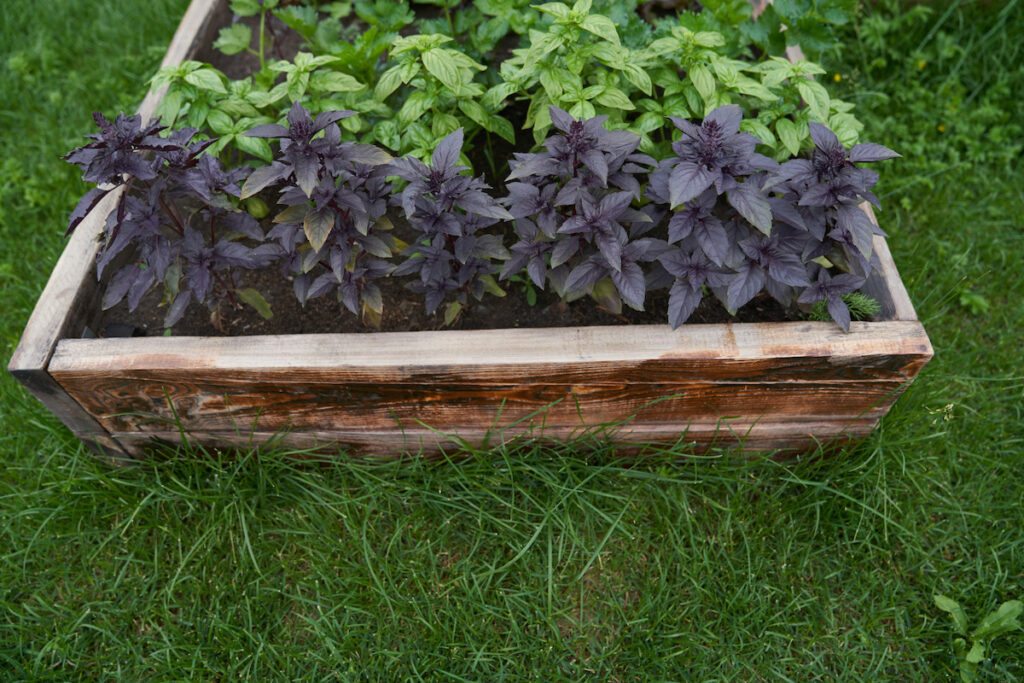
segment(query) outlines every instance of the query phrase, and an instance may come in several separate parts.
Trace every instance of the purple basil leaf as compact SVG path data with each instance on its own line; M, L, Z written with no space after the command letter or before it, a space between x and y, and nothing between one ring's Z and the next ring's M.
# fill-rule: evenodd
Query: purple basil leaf
M425 302L426 311L428 315L433 313L444 300L446 292L443 285L430 289L426 291Z
M792 201L779 197L770 197L768 200L774 219L805 231L809 229L802 214L797 210Z
M308 299L308 295L311 279L309 274L304 273L295 276L293 282L293 291L300 305L304 306Z
M395 175L407 181L422 181L422 179L430 176L430 170L423 162L416 158L407 156L395 158L387 167L387 173Z
M715 179L715 175L704 167L695 163L683 161L679 163L671 172L669 179L669 202L671 207L676 207L695 198L712 185Z
M115 273L107 287L103 297L102 306L104 311L114 306L121 301L128 292L140 272L137 265L133 264L128 266L123 267Z
M766 279L765 284L765 290L771 297L785 306L790 304L793 300L795 296L795 288L779 281L773 278L769 271L769 275Z
M549 105L549 109L550 117L555 128L565 133L569 132L571 127L575 120L572 116L565 111L554 105Z
M356 115L357 112L349 110L336 110L332 111L327 111L320 113L312 123L314 133L319 131L340 120Z
M551 265L553 268L568 262L578 251L580 246L579 239L561 239L556 242L551 253Z
M737 310L747 303L764 287L765 275L761 267L751 262L747 261L740 266L728 285L727 300L727 307L731 310Z
M873 162L902 157L901 155L882 145L874 143L862 143L854 145L850 150L849 155L850 162Z
M609 169L603 153L595 149L591 149L585 151L578 156L583 165L595 174L600 181L602 187L607 187Z
M749 179L727 193L728 202L742 216L759 230L766 235L770 233L772 225L772 211L768 199L760 190L754 181Z
M820 150L828 152L832 150L844 149L835 134L827 127L819 123L811 121L809 124L810 135L816 147Z
M706 116L704 120L705 126L709 121L717 124L723 137L737 134L742 120L742 109L737 105L724 105L718 107Z
M162 281L170 264L171 254L170 242L165 238L159 236L155 242L151 251L148 257L148 262L152 270L156 280Z
M246 180L242 188L241 197L244 199L253 196L268 186L286 178L292 172L289 167L277 161L269 165L256 168Z
M143 297L156 281L153 268L147 268L139 271L128 293L128 300L129 312L134 312Z
M806 159L792 159L781 164L776 170L769 174L768 178L761 189L767 191L777 185L793 181L817 179L812 162Z
M526 268L528 274L535 285L542 289L544 288L545 278L547 267L545 259L541 256L537 256L528 260Z
M107 194L111 190L96 187L89 190L79 201L69 218L69 224L65 236L70 235L86 216Z
M615 271L620 271L622 267L622 253L623 247L617 236L608 233L604 231L597 231L594 235L594 241L600 253L604 258L611 269Z
M850 312L846 304L839 295L828 296L827 307L830 315L835 322L842 328L844 332L849 332L851 320Z
M625 303L636 310L643 310L645 295L646 291L644 273L638 264L631 262L623 262L621 272L612 272L610 276L620 295Z
M568 292L583 292L590 288L591 286L606 275L607 271L605 267L593 259L589 259L573 269L568 276L565 282L565 290Z
M265 238L259 223L253 216L246 212L242 211L230 212L222 218L222 222L228 229L238 232L256 241L261 241Z
M382 149L373 145L348 143L343 148L342 154L345 160L364 164L374 166L382 165L393 161L393 157Z
M692 287L686 281L678 281L671 287L668 309L669 322L673 329L676 329L687 320L700 303L703 293L702 287Z
M182 147L172 140L155 136L147 136L142 139L135 143L136 148L154 151L168 152L179 151Z
M501 220L514 220L514 216L498 204L493 198L481 191L469 191L458 199L458 205L468 213L474 213L478 215Z
M317 298L325 294L338 285L339 282L335 274L331 272L325 272L316 278L310 286L306 294L306 300Z
M251 250L247 247L237 242L233 242L219 241L215 248L215 253L218 258L230 265L246 268L253 268L250 255Z
M279 124L262 124L254 127L243 133L244 136L258 138L277 138L288 137L289 133L288 128Z
M299 186L307 196L311 196L314 188L318 181L319 159L314 151L307 147L300 150L296 150L290 157L293 165L296 181Z
M809 284L805 266L799 256L795 253L776 251L772 256L768 264L768 273L771 278L783 284L794 286L805 286Z
M696 139L700 137L701 133L700 127L695 125L685 118L673 116L668 116L669 120L673 123L673 125L691 139Z
M847 232L851 235L853 245L865 258L869 258L872 252L872 246L873 224L867 214L858 207L853 205L840 205L837 211L837 225L839 229Z
M464 139L464 132L461 127L444 138L438 143L433 152L431 158L431 166L435 169L448 169L456 165L460 155Z
M558 165L556 160L546 153L534 154L527 154L517 153L517 159L510 161L511 173L506 180L512 180L526 178L533 176L543 177L556 174L558 170Z
M167 312L163 324L165 328L170 328L178 322L184 314L192 298L192 293L189 288L179 292Z
M728 258L730 247L730 238L723 225L717 218L712 217L695 226L692 234L705 254L717 265L723 265Z
M810 187L802 196L798 203L799 206L817 207L833 207L838 203L838 199L832 186L826 183L820 183Z

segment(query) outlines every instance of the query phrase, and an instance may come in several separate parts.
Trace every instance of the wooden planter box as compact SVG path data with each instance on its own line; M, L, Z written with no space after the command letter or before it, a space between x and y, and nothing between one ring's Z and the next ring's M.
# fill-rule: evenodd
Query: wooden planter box
M94 265L103 220L116 198L108 197L76 230L56 266L10 362L9 370L78 436L114 460L139 456L152 439L180 444L183 432L195 444L249 448L271 440L297 447L347 448L366 454L435 453L462 443L496 445L523 436L563 440L596 431L623 445L693 441L699 449L741 441L746 449L806 450L821 442L856 440L868 434L933 354L931 344L911 305L883 238L874 241L883 266L867 289L884 307L878 322L854 322L847 334L832 323L805 322L709 325L608 327L264 336L227 338L173 337L102 339L72 339L97 315L100 297ZM179 63L210 38L217 0L193 0L169 49L164 65ZM140 109L147 119L159 98L151 94Z

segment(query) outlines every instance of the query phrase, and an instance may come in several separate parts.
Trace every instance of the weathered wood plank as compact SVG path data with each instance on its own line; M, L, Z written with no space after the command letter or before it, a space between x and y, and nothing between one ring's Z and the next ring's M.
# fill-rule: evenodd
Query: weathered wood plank
M112 432L167 430L169 421L180 419L188 430L272 431L284 428L317 431L360 425L371 431L423 423L442 430L486 425L507 426L521 420L558 427L592 426L636 415L638 421L681 428L693 419L715 421L726 416L831 420L879 418L930 355L930 346L918 322L856 323L848 335L829 323L693 325L673 331L666 326L609 327L226 338L62 340L51 364L53 376Z
M879 301L882 307L879 315L880 319L891 320L914 321L918 320L916 312L897 269L886 240L880 234L873 237L873 248L879 259L879 268L865 284L863 292ZM877 227L878 223L871 205L865 202L860 206Z
M881 416L902 389L903 382L800 382L655 384L491 386L434 387L429 385L359 384L324 383L311 385L262 381L225 385L202 378L197 382L60 377L63 386L111 431L161 430L178 420L188 429L240 430L315 429L360 424L371 430L421 423L439 429L485 425L505 426L520 421L557 426L593 426L634 416L645 422L682 425L691 419L743 415L753 417L806 417Z
M505 367L535 366L546 371L563 364L633 363L652 360L706 363L706 367L729 367L714 361L757 364L770 359L819 359L821 366L841 366L846 360L883 356L906 356L913 359L930 354L932 349L920 324L913 321L853 322L849 334L828 322L768 323L685 325L674 331L668 325L600 326L593 327L404 332L346 334L274 335L243 337L167 337L94 340L62 339L52 365L54 372L213 369L282 372L331 369L354 379L369 371L368 377L411 378L421 373L450 374L469 367L500 374Z
M58 340L67 335L77 336L88 317L95 311L99 288L95 275L95 259L106 215L113 209L122 191L118 190L111 193L93 209L78 227L69 240L40 296L7 368L39 400L75 434L110 458L120 458L126 456L122 450L88 413L81 408L45 371ZM218 0L193 0L175 34L161 66L178 65L195 49L199 36L208 25L211 14L218 5ZM139 110L145 120L150 118L162 94L149 93Z

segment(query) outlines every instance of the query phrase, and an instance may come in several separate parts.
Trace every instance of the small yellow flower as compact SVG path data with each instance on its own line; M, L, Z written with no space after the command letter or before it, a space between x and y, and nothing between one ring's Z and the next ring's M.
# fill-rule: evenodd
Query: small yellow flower
M839 82L840 82L842 78L840 74L836 73L835 75L834 73L834 81L838 83Z
M926 60L919 60L917 64L918 69L924 69L927 63Z
M946 132L946 126L943 124L939 124L937 127L938 132L942 133Z

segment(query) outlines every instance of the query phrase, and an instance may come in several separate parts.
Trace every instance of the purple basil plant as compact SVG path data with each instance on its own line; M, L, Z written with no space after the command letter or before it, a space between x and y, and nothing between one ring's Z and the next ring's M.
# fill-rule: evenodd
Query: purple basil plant
M255 218L237 208L239 185L250 170L246 167L225 170L216 158L201 154L213 141L194 141L197 128L177 130L165 138L158 135L164 128L156 124L142 125L140 116L118 115L112 123L98 113L93 116L101 132L88 136L94 141L71 152L64 158L83 169L83 179L98 184L83 197L69 218L69 234L81 223L88 211L117 187L124 186L116 205L106 218L97 264L98 278L117 259L120 266L110 279L103 298L103 308L111 308L127 296L129 310L135 310L144 294L157 284L163 284L168 308L163 325L169 327L179 320L192 300L208 305L217 321L223 302L233 306L254 301L255 290L244 290L240 271L266 266L278 255L275 246L263 244L264 234Z
M834 321L848 331L852 317L842 297L861 288L877 261L871 243L878 230L859 204L879 202L872 192L878 173L857 165L900 156L882 145L865 143L846 149L824 125L809 124L814 147L809 156L778 163L755 152L760 140L741 130L742 114L736 105L719 106L698 125L672 116L679 135L670 158L658 161L637 151L641 138L627 131L606 129L604 116L579 121L557 107L549 108L555 132L536 153L515 153L505 197L496 201L484 179L463 173L461 128L439 142L428 165L413 157L394 158L375 146L342 141L338 122L354 112L330 111L314 117L296 102L283 124L255 126L247 135L280 140L277 157L268 167L224 169L217 159L203 153L212 141L195 141L197 129L182 129L162 138L160 125L142 126L139 116L118 116L113 123L96 114L100 133L65 158L83 169L83 178L99 185L84 196L70 217L69 232L115 187L125 186L105 225L97 267L99 275L117 258L119 268L110 279L102 304L107 308L126 298L133 311L146 291L162 282L168 307L165 326L174 325L192 300L207 304L217 316L221 304L249 303L266 314L266 304L256 290L244 289L243 271L279 262L300 303L334 291L342 306L378 326L383 312L382 278L412 276L408 289L424 296L428 314L445 304L445 324L455 321L472 298L505 294L494 280L524 273L538 288L550 288L566 301L589 295L614 313L624 304L641 311L650 290L669 288L668 319L674 329L688 320L709 291L733 312L764 291L787 307L824 302ZM238 208L240 200L277 190L275 225L266 235L255 217ZM413 234L407 245L392 235L389 207L400 208ZM516 241L507 249L498 224L511 221ZM396 266L388 260L399 253L405 258Z
M641 138L628 131L604 129L605 115L578 121L561 109L550 106L552 123L559 132L544 141L545 150L535 153L517 153L511 163L507 197L503 200L515 220L514 229L518 240L510 249L512 255L500 272L503 279L524 270L539 289L549 286L567 301L589 294L610 310L619 312L622 301L634 309L642 309L648 285L642 264L652 262L666 246L663 240L644 236L654 225L653 215L632 206L640 198L646 174L656 163L651 157L636 152Z
M280 246L283 273L292 279L294 292L300 304L333 291L344 307L371 325L379 325L384 303L378 281L391 273L393 266L385 260L398 251L398 244L390 232L392 225L386 214L392 189L386 178L386 168L392 157L376 146L342 141L338 121L355 114L349 110L324 112L315 118L298 103L294 103L287 117L288 126L273 124L260 125L247 132L247 136L279 139L279 152L274 162L253 172L242 187L242 197L250 197L271 187L279 191L278 203L285 208L274 217L275 226L266 235Z
M415 278L408 286L413 292L424 295L427 313L433 313L446 299L445 321L449 324L457 318L468 304L470 295L479 301L486 291L504 297L493 276L499 269L494 260L506 260L509 255L499 235L481 231L502 221L513 217L486 192L490 189L482 179L461 174L467 167L458 163L464 139L461 127L440 141L432 154L430 166L411 156L398 158L388 166L387 172L396 175L407 183L401 193L393 198L393 203L400 207L417 236L402 253L407 259L395 269L395 275L415 274Z

